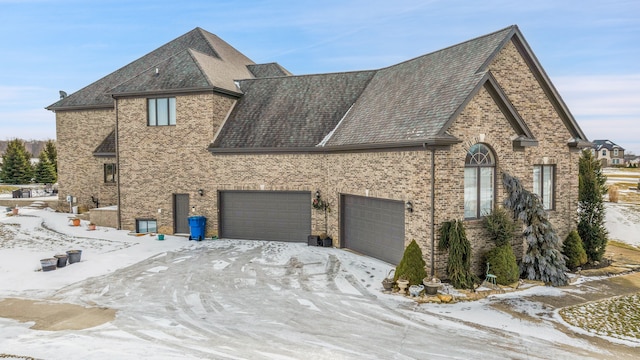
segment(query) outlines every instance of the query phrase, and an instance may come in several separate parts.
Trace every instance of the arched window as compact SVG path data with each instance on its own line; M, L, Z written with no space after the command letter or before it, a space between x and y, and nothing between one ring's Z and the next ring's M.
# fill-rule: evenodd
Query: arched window
M495 158L491 149L483 144L479 143L472 146L468 151L465 162L464 183L464 210L465 218L479 218L491 213L493 209L495 193L494 191L495 167Z

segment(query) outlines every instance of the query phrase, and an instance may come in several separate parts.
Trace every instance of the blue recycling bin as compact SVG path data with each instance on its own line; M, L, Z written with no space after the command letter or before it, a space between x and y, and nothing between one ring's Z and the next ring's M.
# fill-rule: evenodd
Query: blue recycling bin
M189 240L197 240L199 241L205 239L205 233L206 217L202 216L190 216L188 219L190 230L190 235Z

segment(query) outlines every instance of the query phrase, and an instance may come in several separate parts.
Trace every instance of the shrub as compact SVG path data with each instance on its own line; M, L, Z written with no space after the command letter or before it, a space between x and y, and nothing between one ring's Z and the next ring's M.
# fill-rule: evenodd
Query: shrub
M454 220L443 223L439 230L440 236L438 247L441 250L448 250L449 253L447 265L447 273L452 285L456 288L469 289L473 288L475 278L470 270L471 264L471 246L466 236L463 222L458 220Z
M485 262L490 263L490 273L497 276L496 283L503 285L508 285L518 280L519 276L519 269L515 255L512 250L511 243L515 235L516 229L516 225L511 216L504 208L497 208L489 215L484 218L483 222L485 228L488 232L492 241L496 244L495 248L485 254Z
M566 264L569 268L574 269L587 263L587 255L585 250L581 239L577 231L573 229L568 235L563 244L563 248L562 252L567 258Z
M519 278L520 271L514 254L510 244L506 244L495 248L489 251L485 256L485 260L490 264L489 271L492 274L496 276L496 282L501 285L507 285L516 282Z
M422 252L415 240L412 240L405 250L402 258L396 269L394 277L394 281L397 281L401 277L409 281L409 285L415 285L422 284L423 279L427 276L425 268L426 263L423 258Z
M483 219L485 229L486 228L497 247L500 247L511 243L514 237L516 229L515 224L510 215L504 208L497 208L490 214Z

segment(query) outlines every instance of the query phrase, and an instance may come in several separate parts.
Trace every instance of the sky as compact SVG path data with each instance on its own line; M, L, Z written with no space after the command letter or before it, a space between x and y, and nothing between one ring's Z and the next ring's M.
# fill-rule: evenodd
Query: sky
M18 138L29 140L55 139L55 113L43 109L59 99L59 89L71 94L198 26L217 35L257 63L277 62L295 75L376 69L388 66L514 25L518 26L547 74L589 140L608 139L636 154L640 154L640 40L640 2L633 0L551 0L522 1L516 0L433 0L429 1L339 0L320 1L246 0L241 2L228 0L207 1L121 0L0 0L0 140Z

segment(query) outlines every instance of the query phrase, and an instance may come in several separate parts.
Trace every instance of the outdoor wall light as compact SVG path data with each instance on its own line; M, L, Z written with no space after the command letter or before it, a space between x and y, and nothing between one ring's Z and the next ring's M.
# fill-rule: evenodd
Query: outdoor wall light
M204 190L203 189L199 189L198 192L199 195L202 196L204 195Z
M412 213L413 211L413 205L411 201L407 201L406 204L406 208L408 212Z
M320 199L321 195L320 196L320 192L318 189L315 193L315 197L316 199Z

